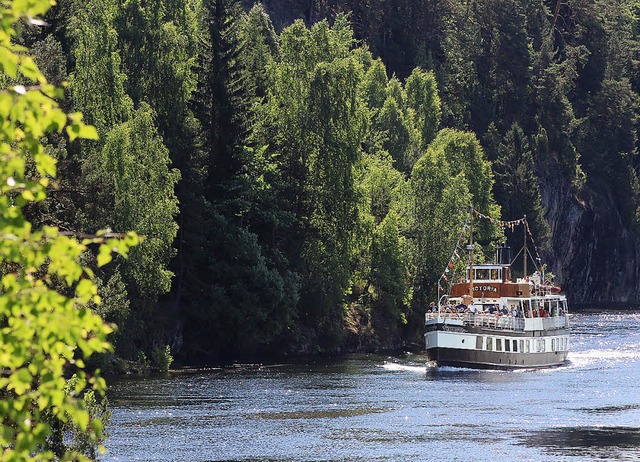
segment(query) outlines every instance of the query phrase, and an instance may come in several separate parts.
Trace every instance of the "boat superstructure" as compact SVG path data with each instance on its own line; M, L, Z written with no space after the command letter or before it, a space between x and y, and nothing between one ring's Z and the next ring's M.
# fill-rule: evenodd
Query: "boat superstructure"
M567 300L558 287L545 280L544 273L539 270L528 276L512 280L508 252L499 252L494 263L473 264L473 235L471 231L470 244L466 246L470 254L465 276L450 284L448 292L440 296L437 307L434 303L427 311L425 323L425 341L428 358L440 365L491 368L525 368L555 366L566 363L569 349L569 325ZM444 279L450 280L447 276L448 271L443 274ZM528 232L525 218L523 224ZM528 274L524 264L524 275ZM518 220L507 224L522 222Z

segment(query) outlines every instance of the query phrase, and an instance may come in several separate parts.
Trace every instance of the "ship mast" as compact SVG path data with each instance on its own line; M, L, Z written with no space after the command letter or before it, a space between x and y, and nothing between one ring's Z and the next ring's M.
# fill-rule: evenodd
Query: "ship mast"
M524 215L524 227L523 225L524 232L523 239L524 247L523 252L524 258L523 273L524 271L523 277L526 281L527 275L527 228L526 215Z
M474 209L470 208L470 237L469 244L467 248L469 251L469 294L471 298L471 303L473 303L473 246L474 248L473 241L473 210Z

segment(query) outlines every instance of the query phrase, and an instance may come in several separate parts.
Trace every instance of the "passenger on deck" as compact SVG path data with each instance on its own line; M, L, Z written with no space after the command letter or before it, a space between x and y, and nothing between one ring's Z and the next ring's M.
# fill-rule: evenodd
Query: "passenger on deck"
M432 313L437 312L437 308L435 304L436 303L432 301L430 304L429 309Z
M507 315L509 314L509 310L507 309L506 305L502 307L501 311L502 315Z
M516 309L514 305L511 306L512 316L514 317L518 317L519 315L518 316L518 311Z
M497 310L495 306L493 305L489 305L489 310L488 308L489 314L497 314L496 312Z

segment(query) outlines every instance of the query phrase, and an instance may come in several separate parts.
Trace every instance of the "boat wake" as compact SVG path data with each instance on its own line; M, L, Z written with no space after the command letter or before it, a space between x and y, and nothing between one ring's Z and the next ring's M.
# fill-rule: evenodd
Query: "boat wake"
M570 352L568 358L571 363L570 367L581 368L599 366L605 366L614 363L634 361L640 361L640 351L637 345L628 345L623 348L611 349L598 349L575 352Z
M423 374L425 373L429 366L428 364L420 365L403 364L392 362L385 362L382 366L383 369L390 371L400 371L416 373Z

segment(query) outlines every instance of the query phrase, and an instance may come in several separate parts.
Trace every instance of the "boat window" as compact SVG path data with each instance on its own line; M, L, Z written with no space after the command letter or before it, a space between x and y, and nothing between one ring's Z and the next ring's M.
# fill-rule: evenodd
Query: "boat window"
M538 339L536 342L536 351L539 352L544 352L545 350L545 340L543 339Z
M530 340L526 340L525 347L525 352L528 353L530 352Z
M491 279L493 280L500 281L501 279L499 269L491 269Z
M486 348L486 350L493 350L493 338L489 337L487 337Z
M510 341L507 339L506 338L504 343L505 345L505 351L508 352L510 351Z
M551 350L553 351L557 351L556 348L556 340L554 337L551 342Z
M518 342L517 340L513 340L513 347L512 351L515 352L519 351L518 350L517 345L518 347Z
M502 351L502 339L496 339L496 351Z
M475 269L475 279L478 280L489 280L490 278L490 271L489 269L485 269L481 268L483 269Z
M481 336L477 336L476 339L476 349L482 349L483 343L483 337Z
M524 350L524 340L520 340L520 351L523 352Z

